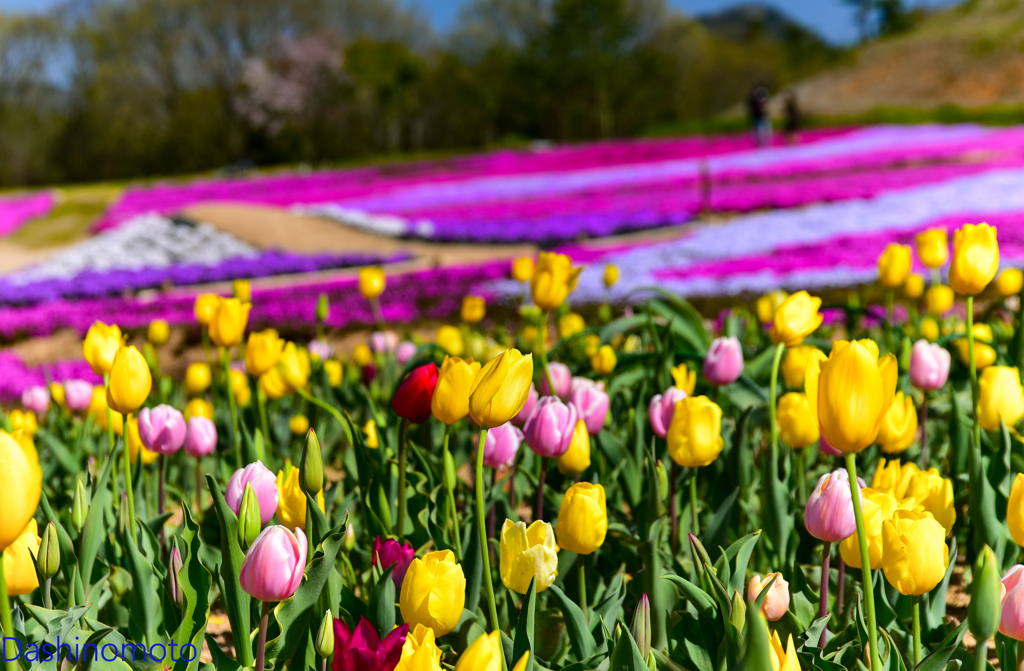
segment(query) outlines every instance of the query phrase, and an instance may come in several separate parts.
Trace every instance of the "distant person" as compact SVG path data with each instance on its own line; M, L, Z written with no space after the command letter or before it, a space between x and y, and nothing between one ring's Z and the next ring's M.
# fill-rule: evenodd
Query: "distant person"
M791 91L786 94L784 109L784 133L787 144L795 144L799 142L799 133L801 120L799 107L797 98L795 93Z
M771 120L768 113L769 92L766 86L758 85L753 90L748 99L748 106L755 142L758 147L770 146L772 139L772 131Z

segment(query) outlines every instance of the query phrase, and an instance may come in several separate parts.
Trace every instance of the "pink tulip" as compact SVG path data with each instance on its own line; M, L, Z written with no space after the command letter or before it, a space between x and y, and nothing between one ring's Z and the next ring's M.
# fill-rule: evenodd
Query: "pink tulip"
M539 456L552 458L561 456L570 446L574 429L579 417L574 406L563 403L559 398L552 396L544 396L538 402L524 428L525 439L530 448Z
M610 401L603 382L595 382L586 378L573 378L572 390L569 399L569 403L576 408L578 414L584 421L591 436L595 435L603 428L608 410Z
M764 587L772 577L776 578L764 600L761 609L762 614L770 621L776 621L782 618L788 610L790 601L789 583L778 573L762 576L756 574L749 580L747 596L749 601L755 601Z
M395 564L395 569L391 575L396 587L400 590L406 574L415 556L415 550L408 541L403 545L391 538L382 541L381 536L376 536L372 548L372 563L383 571Z
M328 359L332 356L334 349L328 342L322 339L315 339L309 343L308 348L310 355L323 361Z
M66 407L72 412L80 412L86 410L89 406L91 402L93 393L93 385L86 381L78 379L65 380L62 384L64 390Z
M22 393L21 402L24 409L31 411L40 416L44 415L49 408L50 404L50 392L46 387L40 386L33 386L25 389Z
M512 464L517 454L524 436L523 431L509 422L487 431L484 453L484 464L491 468L507 467Z
M418 348L412 341L403 341L396 347L396 358L399 365L404 366L416 353Z
M687 397L686 392L673 386L667 389L664 394L659 394L653 397L649 405L649 419L654 433L661 438L666 438L673 417L676 402Z
M382 332L378 331L371 334L371 347L375 352L382 353L389 352L395 349L398 342L398 338L397 334L391 331Z
M704 359L703 370L705 376L713 385L720 386L730 384L738 379L742 373L744 364L741 344L736 337L719 337L713 341Z
M836 457L842 457L843 453L830 445L822 436L819 441L819 448L820 452L826 455Z
M250 484L257 496L260 509L261 523L265 525L269 522L275 513L278 505L278 493L275 475L264 466L262 462L256 461L241 469L236 470L229 480L225 493L225 501L237 516L239 511L246 484Z
M555 388L554 395L563 400L567 400L571 390L572 378L571 372L567 365L557 362L552 362L548 364L548 370L553 384ZM547 382L547 378L543 373L540 377L540 396L551 396L552 392Z
M535 386L531 383L527 399L521 410L513 418L511 422L517 426L522 427L525 425L538 401L539 395Z
M266 528L259 534L247 553L240 572L240 583L243 590L251 596L263 602L277 602L291 597L301 584L307 556L307 539L302 529L296 529L294 533L283 526L275 525Z
M162 404L152 408L142 408L138 414L138 424L139 436L143 444L151 451L166 455L174 454L181 448L185 440L186 426L182 413L169 405Z
M193 457L199 458L209 455L215 450L218 440L218 435L215 423L206 417L197 416L190 418L187 426L184 447L186 453Z
M1003 590L1001 618L999 628L999 632L1017 641L1024 641L1024 566L1019 564L1012 566L1002 579Z
M856 525L847 469L838 469L820 477L805 506L805 525L810 534L819 540L835 543L846 539L856 532Z
M934 391L940 389L946 382L950 371L951 359L949 351L936 344L931 344L921 338L913 345L910 364L910 377L912 385L923 391Z

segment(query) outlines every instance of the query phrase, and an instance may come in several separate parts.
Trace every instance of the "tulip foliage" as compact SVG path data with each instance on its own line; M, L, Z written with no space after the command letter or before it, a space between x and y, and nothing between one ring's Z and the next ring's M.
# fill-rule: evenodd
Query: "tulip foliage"
M513 261L510 276L534 302L515 311L473 295L431 341L387 331L379 298L388 290L383 269L364 269L359 288L380 329L348 353L321 328L303 338L286 324L250 328L251 291L198 298L194 338L205 345L206 360L182 362L180 380L162 372L153 353L171 340L165 323L137 335L98 322L84 339L83 355L105 384L76 381L28 390L0 422L0 616L9 668L57 668L57 661L116 668L233 669L575 671L642 669L816 671L1019 667L1024 660L1024 493L1021 283L1015 274L1000 275L996 230L982 224L957 231L925 231L888 248L879 260L879 282L854 299L781 292L733 305L714 322L680 297L652 287L619 315L608 305L593 314L570 308L579 268L555 252ZM934 271L949 265L950 287L910 273L918 262ZM149 337L142 351L125 343Z

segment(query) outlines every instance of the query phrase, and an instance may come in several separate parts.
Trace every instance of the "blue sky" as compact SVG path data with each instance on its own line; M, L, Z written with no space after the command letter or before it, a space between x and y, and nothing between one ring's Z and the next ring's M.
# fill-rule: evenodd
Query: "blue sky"
M854 40L857 34L853 11L843 0L753 0L776 6L806 25L816 30L830 40L837 43L848 43ZM403 0L408 5L416 7L441 31L447 30L455 23L459 8L468 0ZM705 13L741 3L736 0L668 0L669 4L676 8L691 14ZM0 11L39 11L55 4L58 0L0 0ZM948 4L949 0L911 0L912 4L933 6Z

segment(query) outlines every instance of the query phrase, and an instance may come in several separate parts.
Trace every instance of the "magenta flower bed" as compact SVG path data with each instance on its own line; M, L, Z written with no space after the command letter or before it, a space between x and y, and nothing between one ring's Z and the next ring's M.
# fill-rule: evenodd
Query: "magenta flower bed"
M7 236L14 232L31 219L47 215L54 206L54 198L52 193L48 191L42 191L24 195L4 197L0 197L0 236Z
M9 402L19 399L23 390L31 386L46 385L55 381L60 382L71 379L81 379L96 384L102 384L102 379L94 373L85 361L60 361L29 368L14 352L0 352L0 401Z

